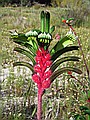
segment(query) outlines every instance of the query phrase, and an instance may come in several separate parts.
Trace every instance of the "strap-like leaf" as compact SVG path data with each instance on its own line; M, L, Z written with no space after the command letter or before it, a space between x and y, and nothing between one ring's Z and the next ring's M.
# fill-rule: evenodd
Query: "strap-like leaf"
M26 36L24 36L26 35L21 33L17 35L11 35L11 39L16 40L14 41L18 40L16 41L20 40L18 41L22 40L24 42L28 41Z
M38 44L36 40L38 38L34 37L30 37L28 38L29 40L28 45L29 43L32 47L34 52L36 53L36 52L38 48Z
M36 52L38 48L38 43L37 45L36 41L31 41L33 42L33 46L35 50L35 52Z
M77 46L69 46L71 47L66 47L58 51L52 55L51 59L52 61L56 60L59 56L66 52L74 50L78 50L79 47Z
M80 74L83 72L77 68L67 67L63 67L65 68L61 68L54 72L52 74L50 78L52 83L54 80L55 79L61 74L68 71L72 71L77 73Z
M33 67L30 63L24 62L14 62L13 64L14 68L16 66L23 66L28 67L34 74L34 70Z
M69 45L73 44L73 41L77 40L76 39L74 35L72 34L67 34L65 37L61 38L51 50L50 52L53 54L53 51L56 52L68 46Z
M34 40L32 45L30 44L29 43L30 40L29 40L27 36L24 35L26 34L20 34L16 35L12 35L11 37L15 43L16 43L23 46L27 47L28 45L29 50L35 55L36 50L38 46L37 47L36 40L35 42Z
M51 35L53 31L54 33L55 27L56 26L52 26L50 29L50 33Z
M46 14L46 28L45 29L46 33L49 33L50 25L50 14L47 10L45 16Z
M34 56L36 56L36 52L32 49L35 49L30 45L27 43L26 43L22 46L24 46L30 50L30 52L32 52Z
M41 13L41 32L44 32L45 30L45 14L43 10Z
M71 56L67 56L69 57L64 57L59 59L52 64L51 68L52 72L58 67L61 63L69 61L79 61L80 58L79 57Z
M36 55L34 49L29 43L22 40L13 40L14 42L22 46L24 46L30 50L30 52L32 52L34 56Z
M34 65L36 63L34 59L33 53L32 55L29 51L28 51L22 48L16 47L15 46L14 51L16 51L22 54L27 56L29 59L30 57L30 59Z

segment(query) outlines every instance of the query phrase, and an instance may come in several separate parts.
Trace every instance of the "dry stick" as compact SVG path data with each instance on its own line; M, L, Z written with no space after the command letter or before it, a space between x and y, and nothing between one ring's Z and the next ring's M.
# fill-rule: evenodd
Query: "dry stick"
M80 41L80 40L81 39L77 38L80 50L81 50L82 55L83 59L87 72L89 81L89 86L90 84L90 72L87 65L84 54L82 48ZM75 36L76 35L77 35L75 31L71 25L67 24L73 32Z

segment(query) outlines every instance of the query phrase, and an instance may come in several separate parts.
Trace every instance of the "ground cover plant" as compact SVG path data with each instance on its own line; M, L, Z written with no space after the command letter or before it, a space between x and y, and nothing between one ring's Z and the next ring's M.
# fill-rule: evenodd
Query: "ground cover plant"
M82 75L78 76L79 75L72 73L76 77L71 79L71 75L64 73L64 75L60 75L53 83L51 86L44 95L43 98L43 103L42 107L43 111L43 118L48 119L50 118L54 120L54 119L58 119L60 118L65 119L69 119L71 116L71 112L80 112L79 110L79 106L87 105L89 109L89 105L90 104L85 101L89 98L86 93L89 89L88 83L88 79L84 64L83 63L82 55L81 55L80 51L77 52L74 53L80 57L81 57L81 61L79 65L77 62L77 64L72 62L68 62L68 66L67 64L63 64L62 66L67 66L67 68L70 64L72 67L74 63L75 67L78 64L79 68L83 71ZM9 39L9 34L8 34L11 29L16 29L25 33L30 30L34 28L40 28L39 15L41 11L39 8L39 11L38 11L34 9L22 8L5 8L7 9L1 8L4 15L1 17L2 25L6 27L1 27L1 34L3 37L1 36L2 48L1 50L3 63L4 69L6 66L4 65L8 65L8 67L10 67L10 63L7 62L11 62L11 66L12 66L12 61L16 61L22 59L26 61L30 60L24 56L19 56L15 57L16 55L13 54L13 48L17 45L12 43ZM24 68L23 69L23 76L21 76L21 75L17 77L13 74L14 72L12 67L10 73L9 77L7 77L6 81L1 82L3 86L1 86L4 91L8 88L7 99L8 104L13 97L13 101L19 97L20 98L24 96L25 100L24 98L24 103L27 103L28 100L28 107L29 111L32 107L33 114L28 114L27 112L27 119L33 118L33 116L36 112L36 108L35 104L37 100L33 100L38 97L36 96L37 90L33 82L31 82L30 77L25 77L26 72L25 68L21 67L18 67L18 73L20 73L20 69ZM80 36L80 38L84 52L87 62L88 67L90 68L90 63L89 56L90 58L89 51L89 36L90 38L89 28L86 28L82 26L83 27L77 28L76 26L75 30L77 31L78 36ZM53 13L53 9L47 8L50 10L51 16L51 25L55 25L52 23L55 23L56 28L56 32L54 30L53 37L53 42L51 42L51 49L54 44L52 43L54 42L59 42L54 39L56 33L57 33L62 37L63 36L64 36L66 32L67 34L68 28L64 26L59 27L61 23L60 19L54 19L53 14L56 11L57 14L57 8L56 10L55 8ZM15 107L11 106L12 111L10 115L10 110L8 113L8 119L25 119L26 112L25 111L27 110L25 106L27 106L26 104L22 104L21 108L18 104L16 109ZM3 119L7 120L7 115L3 114ZM12 89L12 95L10 98L10 85ZM29 89L29 85L33 86L31 88L33 89ZM31 91L27 92L26 87ZM12 11L16 11L16 13L14 15ZM75 41L76 46L77 45L77 41ZM24 83L26 86L22 87ZM63 81L59 78L62 77ZM33 17L31 19L29 15ZM37 25L36 18L38 22L38 24ZM5 100L4 96L2 100ZM85 85L87 86L85 88L84 84ZM28 96L32 96L32 98L30 97ZM34 110L33 108L32 106L34 106ZM12 53L13 55L13 57L12 58ZM9 11L8 13L6 12ZM77 78L79 79L74 79ZM14 109L15 111L12 110Z

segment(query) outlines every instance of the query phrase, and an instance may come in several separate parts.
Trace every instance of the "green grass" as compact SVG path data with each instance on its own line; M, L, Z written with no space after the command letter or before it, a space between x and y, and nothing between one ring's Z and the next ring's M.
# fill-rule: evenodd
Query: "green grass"
M62 36L66 34L69 29L61 23L61 16L65 14L66 15L68 14L63 10L59 8L40 8L38 9L34 7L30 8L23 7L25 8L20 7L16 8L8 7L2 8L4 7L0 7L0 62L3 68L7 67L6 66L10 68L10 72L9 77L7 77L6 81L4 80L1 84L2 89L8 89L7 93L7 97L6 95L8 101L16 99L18 97L24 97L23 100L25 104L25 105L18 106L18 108L15 112L10 112L14 115L9 116L10 119L15 120L21 119L25 117L26 102L27 100L28 106L28 107L32 108L32 111L36 111L32 107L32 105L37 103L37 98L36 94L37 90L34 83L31 80L31 73L26 75L26 71L23 67L23 71L21 75L17 76L14 75L14 71L12 65L13 62L20 59L28 60L27 58L25 59L20 54L20 58L16 57L17 53L14 53L13 50L16 45L10 40L10 35L9 31L12 30L16 30L19 32L26 32L32 29L36 28L40 28L40 21L39 23L40 17L40 13L42 10L46 10L50 11L51 17L51 25L55 25L56 29L54 33L53 34L53 38L57 32L58 33ZM73 66L73 65L77 66L83 71L82 75L79 76L75 74L75 75L79 81L83 83L83 85L84 85L88 86L84 89L79 82L74 79L70 78L66 73L59 77L46 92L43 97L43 116L45 120L45 115L49 120L51 115L51 120L60 120L61 117L62 119L63 120L69 120L70 114L73 111L79 112L79 106L82 105L87 105L86 101L87 97L86 93L83 91L87 90L89 89L87 75L86 70L81 53L81 51L77 51L79 52L75 52L72 54L76 54L81 58L80 63L75 63L71 62L67 64L65 65L67 66L69 65ZM88 20L88 22L86 21L88 24L80 26L79 28L75 26L75 29L81 41L86 61L89 68L90 70L90 30ZM18 74L20 74L20 68L18 68ZM12 89L12 90L11 94L10 92L10 85ZM30 85L30 89L29 92L27 92L27 91ZM6 120L6 119L5 115L2 120ZM78 45L77 40L74 45ZM54 39L52 45L56 42ZM12 110L13 111L13 105L11 108ZM32 116L32 112L31 112L30 116ZM87 17L90 19L90 16ZM19 104L18 101L17 104ZM21 118L16 118L19 117Z

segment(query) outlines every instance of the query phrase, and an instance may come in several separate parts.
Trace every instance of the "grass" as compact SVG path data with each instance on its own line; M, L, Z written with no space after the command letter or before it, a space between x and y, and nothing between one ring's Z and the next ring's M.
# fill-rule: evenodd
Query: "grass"
M3 72L3 68L8 68L10 69L9 74L1 83L1 87L4 92L6 96L1 98L3 101L6 101L6 105L8 108L6 107L4 113L7 113L7 115L1 115L2 120L6 120L9 115L8 120L18 120L22 119L24 120L27 115L27 120L30 118L34 118L36 110L37 97L36 94L37 90L34 83L31 80L31 73L25 68L21 69L21 67L18 67L15 72L15 70L12 66L12 63L17 60L24 59L24 60L28 60L27 58L25 59L20 55L16 57L17 53L13 53L13 49L16 45L10 40L10 35L9 31L12 30L16 30L20 32L26 32L30 30L30 29L39 28L40 26L39 19L40 21L40 12L43 10L49 10L51 15L51 25L55 25L56 29L53 35L53 38L57 32L58 33L62 36L66 34L68 30L68 28L61 23L61 16L65 14L66 15L68 14L60 8L38 8L34 6L34 7L31 8L21 7L14 8L10 7L0 7L0 57L0 62L2 67L1 70L2 74ZM59 77L47 91L43 97L43 118L49 120L47 119L56 120L60 120L60 118L63 120L69 120L72 111L75 112L80 112L79 110L79 106L82 105L86 105L90 107L90 105L86 103L87 96L85 91L89 90L87 75L84 63L83 64L83 59L80 51L72 53L77 54L81 59L80 58L80 63L75 63L71 62L65 65L78 66L83 72L84 73L80 76L74 74L79 81L81 81L79 82L67 75L66 73ZM87 26L83 25L79 27L75 27L75 29L81 41L82 46L89 69L90 69L90 29L87 24ZM84 84L82 85L86 85L86 88L80 84L81 83L80 82ZM74 44L78 45L77 40ZM57 41L53 40L53 44ZM11 102L11 106L7 103ZM16 108L14 108L14 104L16 104ZM2 106L4 107L4 102L3 102ZM22 98L21 102L19 99L21 99ZM90 20L90 15L89 18Z

